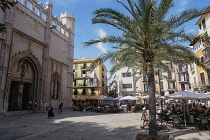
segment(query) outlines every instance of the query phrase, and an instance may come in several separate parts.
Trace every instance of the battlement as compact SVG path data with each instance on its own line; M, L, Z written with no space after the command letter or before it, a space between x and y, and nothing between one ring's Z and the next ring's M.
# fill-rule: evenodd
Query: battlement
M51 13L49 13L48 8L53 7L53 3L48 1L47 3L46 1L46 6L45 8L41 2L38 3L36 0L18 0L18 2L30 10L38 16L45 21L47 21L47 15L50 14L51 16L51 24L56 30L60 32L67 37L69 36L69 30L74 29L74 25L75 17L74 18L73 14L68 14L67 12L63 14L62 12L60 18L61 19L59 19Z

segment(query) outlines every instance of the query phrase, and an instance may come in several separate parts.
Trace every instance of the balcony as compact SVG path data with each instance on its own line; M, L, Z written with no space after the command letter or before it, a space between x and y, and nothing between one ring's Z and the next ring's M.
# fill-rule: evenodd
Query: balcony
M84 87L88 88L93 87L97 87L97 83L93 83L91 82L89 83L82 83L74 85L74 88L86 88Z

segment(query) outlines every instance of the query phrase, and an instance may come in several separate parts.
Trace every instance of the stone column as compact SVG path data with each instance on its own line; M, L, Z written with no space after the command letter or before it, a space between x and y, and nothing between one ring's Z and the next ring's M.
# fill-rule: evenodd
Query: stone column
M46 9L47 13L46 18L47 23L46 21L45 32L45 36L44 43L46 44L46 48L45 46L43 56L42 68L41 77L42 77L41 82L41 87L40 92L37 93L39 93L38 96L39 105L42 105L43 104L45 99L46 99L47 86L47 82L50 82L46 80L48 80L48 67L49 55L50 39L51 30L50 27L52 19L52 10L53 6L52 2L46 2Z

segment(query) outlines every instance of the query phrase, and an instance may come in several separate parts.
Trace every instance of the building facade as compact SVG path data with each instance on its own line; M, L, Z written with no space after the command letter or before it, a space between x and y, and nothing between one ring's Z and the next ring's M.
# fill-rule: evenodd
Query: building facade
M75 105L78 105L79 101L86 101L86 102L91 104L93 101L97 101L102 98L106 96L107 96L107 70L104 64L102 63L97 66L93 69L94 65L94 63L97 58L91 58L87 59L75 59L74 62L74 72L73 91L72 100L73 100Z
M205 40L200 39L202 40L196 41L191 43L193 46L194 53L196 57L200 58L200 60L206 64L207 68L210 68L210 44L205 42ZM206 72L203 68L199 67L196 67L197 77L196 79L195 77L194 85L193 89L198 91L203 92L210 91L210 72ZM202 15L196 23L196 25L198 25L199 32L197 35L205 36L209 36L210 32L210 14L204 14L206 15ZM208 8L210 8L209 6Z
M124 68L122 68L118 71L116 73L115 80L114 78L115 82L115 87L114 91L115 90L117 95L120 96L129 96L127 95L134 96L141 96L140 89L140 79L139 79L140 77L138 73L136 73L136 69L134 68L122 67Z
M72 89L73 75L74 42L74 27L75 17L71 14L66 13L61 15L59 19L53 16L52 10L53 6L52 2L46 2L46 7L34 0L19 0L13 8L5 10L6 12L0 12L0 23L7 23L7 32L0 34L0 108L0 112L23 110L28 109L28 101L37 102L39 108L43 107L44 102L51 103L54 107L58 106L59 102L63 102L65 106L71 105L70 92Z

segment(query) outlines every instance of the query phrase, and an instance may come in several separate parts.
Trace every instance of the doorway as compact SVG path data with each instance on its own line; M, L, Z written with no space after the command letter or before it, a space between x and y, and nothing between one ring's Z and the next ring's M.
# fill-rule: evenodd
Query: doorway
M10 89L9 102L8 111L15 111L20 110L19 106L18 105L18 96L20 84L21 83L17 81L13 81L12 80Z
M29 97L32 85L31 83L24 83L23 91L22 102L22 110L26 110L29 109L28 104L29 99L30 95Z

